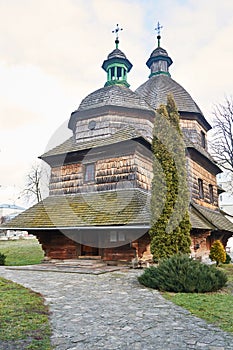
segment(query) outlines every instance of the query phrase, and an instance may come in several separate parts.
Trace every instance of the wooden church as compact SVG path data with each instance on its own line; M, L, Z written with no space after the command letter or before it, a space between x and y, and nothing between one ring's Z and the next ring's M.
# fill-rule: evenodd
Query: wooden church
M78 108L71 115L68 126L72 130L73 136L63 143L43 154L40 158L51 166L50 193L46 199L30 208L12 220L3 228L26 230L37 237L48 259L76 259L80 257L99 257L106 262L119 261L130 262L134 257L146 261L151 259L149 230L150 226L150 193L153 174L151 145L154 120L157 116L156 109L162 104L166 104L167 95L172 92L180 114L180 123L186 146L187 169L190 198L189 212L192 226L191 235L192 244L191 249L193 256L207 258L213 240L220 239L225 247L229 237L233 235L233 225L218 208L219 189L215 177L221 170L208 152L207 133L211 127L198 106L186 90L170 77L169 68L173 61L160 45L160 35L158 35L158 47L154 50L146 63L150 71L149 79L134 92L129 87L127 76L133 65L119 48L118 29L117 27L116 47L103 63L102 68L106 71L107 79L104 86L85 97Z

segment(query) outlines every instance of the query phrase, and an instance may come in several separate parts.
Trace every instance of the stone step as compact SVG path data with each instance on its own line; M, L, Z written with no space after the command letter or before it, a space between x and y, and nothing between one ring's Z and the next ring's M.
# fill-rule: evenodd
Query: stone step
M88 255L84 255L82 256L78 256L78 260L101 260L102 262L101 256Z
M55 264L56 266L75 267L95 268L106 266L106 263L104 262L100 259L89 259L85 258L87 259L77 259L67 260L60 262L56 262Z

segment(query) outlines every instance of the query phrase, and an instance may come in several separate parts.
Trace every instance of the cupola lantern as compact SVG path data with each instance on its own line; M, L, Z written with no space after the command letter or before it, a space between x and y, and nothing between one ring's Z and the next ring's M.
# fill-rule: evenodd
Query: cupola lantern
M107 60L104 61L102 67L107 73L107 81L104 86L107 86L116 84L123 85L127 87L131 86L127 83L127 73L131 70L132 66L131 62L127 59L124 53L118 48L119 44L119 31L123 30L121 27L120 29L118 23L116 29L112 32L116 34L116 41L115 39L116 48L108 55Z
M149 78L155 75L163 74L171 76L170 75L169 70L169 66L173 63L172 59L169 57L167 51L163 49L160 45L161 35L160 36L160 31L163 27L161 26L159 22L158 21L157 27L154 29L156 30L158 34L157 36L158 44L157 48L153 51L150 57L146 63L148 67L151 71Z

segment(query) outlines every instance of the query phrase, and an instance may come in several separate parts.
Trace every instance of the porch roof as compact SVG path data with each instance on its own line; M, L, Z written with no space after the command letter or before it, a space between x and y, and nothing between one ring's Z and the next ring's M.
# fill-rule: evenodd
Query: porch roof
M201 215L199 211L191 204L190 207L189 211L192 228L198 229L211 230L215 229L215 226L210 223L203 215Z
M0 229L25 230L31 231L35 230L78 229L106 229L112 227L135 229L139 227L150 228L150 196L148 192L138 189L120 189L116 191L109 191L86 193L79 193L75 195L69 195L49 196L44 200L18 215L10 221L0 226ZM226 218L220 210L212 210L191 202L189 213L192 226L193 229L233 231L233 223Z
M203 206L198 205L192 202L192 206L196 209L196 213L197 213L201 220L205 220L213 227L212 229L223 231L226 231L233 232L233 223L225 217L221 211L219 209L215 210L207 208Z
M145 192L139 189L134 189L130 190L121 190L104 192L80 193L76 195L69 195L49 196L44 200L25 211L7 223L1 226L2 229L22 229L26 230L47 229L68 228L73 229L79 227L90 227L111 226L138 225L136 224L145 225L150 222L150 215L149 211L150 203L150 196Z

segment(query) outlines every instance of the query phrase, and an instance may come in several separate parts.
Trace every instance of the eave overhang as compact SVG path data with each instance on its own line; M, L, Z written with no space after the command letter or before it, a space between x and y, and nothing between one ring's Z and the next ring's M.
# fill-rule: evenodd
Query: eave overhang
M212 129L211 125L208 122L203 115L204 114L199 113L189 112L179 111L180 117L180 119L193 120L195 120L199 122L199 123L205 130L207 132Z
M78 110L71 113L71 116L68 124L68 128L72 130L74 130L75 125L78 119L83 120L100 116L113 115L117 115L127 117L134 117L138 118L145 117L145 119L149 119L153 124L153 121L155 116L155 112L151 109L152 110L146 109L125 107L112 105L106 105L108 106L104 106L92 108L84 110Z
M193 146L186 146L186 148L188 152L189 157L200 165L205 168L213 174L216 175L222 172L222 171L217 164L212 161L211 159L206 156Z

